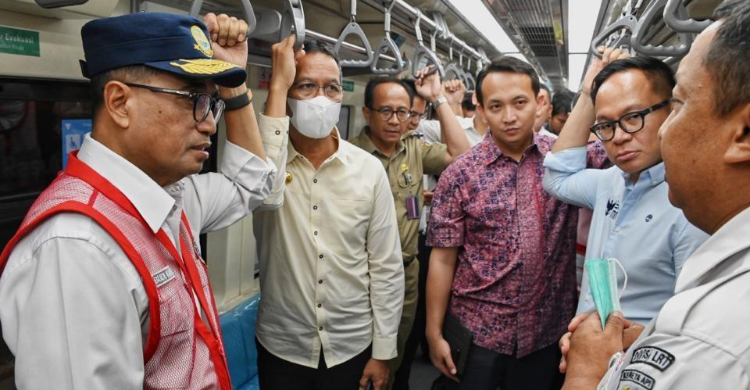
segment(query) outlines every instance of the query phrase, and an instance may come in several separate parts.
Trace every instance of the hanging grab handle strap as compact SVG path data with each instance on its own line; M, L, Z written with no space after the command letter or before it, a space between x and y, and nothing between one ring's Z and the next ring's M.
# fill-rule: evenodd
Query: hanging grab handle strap
M402 59L399 48L390 36L391 20L391 11L397 0L391 0L391 4L384 3L384 36L374 51L374 56L370 65L371 71L376 74L398 74L408 68L407 62ZM396 59L396 66L389 68L378 68L377 66L380 56L389 53Z
M608 26L598 35L592 40L591 47L591 52L601 59L602 53L599 53L598 48L600 45L604 44L606 39L608 38L614 33L620 30L628 30L629 34L621 31L618 39L612 44L609 46L618 47L624 44L630 46L629 37L636 28L638 21L636 17L632 15L626 15Z
M341 60L341 65L348 67L369 67L374 58L373 51L364 32L356 22L356 6L357 0L351 0L351 18L350 22L341 33L334 47L334 52L341 57L339 53L343 43L348 35L357 35L363 42L367 57L366 60Z
M713 22L710 20L699 21L692 19L683 19L679 17L678 10L683 4L682 0L669 0L664 11L663 17L666 25L674 31L680 33L700 33Z
M651 56L678 57L686 55L689 50L692 43L692 36L688 33L684 32L678 33L679 43L675 46L654 45L646 44L641 42L644 38L649 27L653 25L653 21L657 18L662 15L662 9L666 13L667 0L658 0L651 4L638 22L631 39L632 46L638 53Z
M284 4L279 32L279 42L285 39L293 33L296 35L294 50L297 50L301 48L305 39L305 19L302 0L284 0L283 6Z

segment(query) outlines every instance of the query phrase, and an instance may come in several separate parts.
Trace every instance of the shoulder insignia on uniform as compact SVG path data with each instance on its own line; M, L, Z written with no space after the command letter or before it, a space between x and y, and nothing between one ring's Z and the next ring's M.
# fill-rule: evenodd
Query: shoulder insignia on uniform
M635 350L632 355L631 363L643 363L651 366L661 371L665 370L675 362L675 356L662 349L656 347L646 346L647 347L642 347Z
M643 373L637 370L627 369L622 371L621 375L620 382L631 382L637 385L643 389L649 390L653 390L655 384L655 380L650 376Z

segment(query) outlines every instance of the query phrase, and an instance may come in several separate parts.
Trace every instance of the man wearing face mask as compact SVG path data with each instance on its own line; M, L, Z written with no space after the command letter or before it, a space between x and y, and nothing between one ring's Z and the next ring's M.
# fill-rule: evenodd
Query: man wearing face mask
M409 119L412 98L406 86L398 78L382 77L371 79L365 90L365 106L363 110L368 126L352 143L375 156L386 170L395 202L396 215L400 235L406 281L403 313L398 333L398 357L389 363L392 372L399 368L406 342L414 321L418 295L419 262L415 261L418 250L418 232L423 194L422 178L424 173L438 175L459 155L470 148L465 133L458 122L443 93L443 89L438 73L425 76L430 70L426 69L420 72L416 84L417 93L432 103L438 114L445 143L426 144L416 132L403 133L403 123Z
M293 52L294 37L273 46L273 74L265 112L259 119L261 134L268 156L283 172L275 182L271 194L255 214L254 232L258 241L262 298L258 316L257 339L260 387L266 390L349 390L365 387L371 380L375 389L382 390L388 376L387 361L396 357L396 341L404 294L404 275L394 205L386 174L374 157L342 139L336 126L343 97L339 60L330 48L319 42L306 41L303 51Z

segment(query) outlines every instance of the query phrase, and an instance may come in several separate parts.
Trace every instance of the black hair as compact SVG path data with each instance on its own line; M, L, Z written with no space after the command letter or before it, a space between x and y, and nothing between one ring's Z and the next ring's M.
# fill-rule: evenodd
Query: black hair
M383 76L381 77L375 77L370 79L367 84L365 89L364 98L364 106L371 109L373 108L373 103L374 91L377 86L388 83L393 83L398 85L405 89L409 97L410 107L414 98L414 93L406 83L402 80L398 78L391 76Z
M416 86L415 81L417 80L411 79L401 79L402 84L404 85L410 95L412 105L414 104L414 100L418 95L416 91Z
M472 96L468 96L463 99L463 100L461 104L463 109L465 110L472 111L476 110L476 106L472 101Z
M103 96L104 87L111 81L134 82L144 83L159 75L162 71L143 65L132 65L103 72L91 77L90 90L93 108L95 115L103 104L104 97Z
M562 90L554 94L552 101L552 116L560 114L566 114L572 112L572 104L575 97L575 94L571 91L567 89Z
M653 57L643 56L638 56L617 60L610 63L599 72L592 83L590 96L593 102L595 102L598 91L605 81L615 74L626 71L633 70L639 70L647 74L653 92L661 96L666 99L672 97L672 90L676 83L672 69L662 61Z
M714 82L712 91L715 114L720 117L725 117L741 105L750 103L750 49L750 3L746 0L726 0L714 11L714 18L722 21L708 51L702 60L702 64L707 70Z
M476 83L476 91L477 99L480 105L483 105L483 99L482 84L486 76L491 73L502 72L525 74L530 77L532 89L535 97L538 96L540 88L540 84L538 75L535 69L529 64L519 59L513 57L503 56L494 60L482 69L477 76Z

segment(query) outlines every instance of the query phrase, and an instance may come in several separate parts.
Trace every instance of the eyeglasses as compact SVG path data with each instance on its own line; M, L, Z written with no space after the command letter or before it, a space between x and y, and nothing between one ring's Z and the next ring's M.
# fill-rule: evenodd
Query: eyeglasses
M404 122L408 120L411 114L410 111L404 108L401 108L397 110L387 106L382 108L378 109L371 108L371 110L379 113L380 118L384 121L388 121L393 117L394 113L400 122Z
M409 111L409 120L413 122L419 122L427 117L427 113L419 113L415 111Z
M304 82L305 83L294 84L295 89L302 99L310 99L315 97L320 89L322 88L326 97L333 100L337 100L341 98L343 94L343 86L336 83L332 83L321 86L314 83Z
M193 101L193 116L195 121L199 123L205 120L208 116L210 111L213 115L214 121L218 122L224 110L225 106L224 101L214 97L210 94L184 91L157 87L132 83L124 83L131 87L146 89L152 92L175 95L188 98Z
M615 135L615 129L617 125L625 132L631 134L642 130L645 124L645 116L666 106L670 103L670 100L666 100L644 110L627 113L617 120L598 123L590 127L590 131L596 135L601 141L608 141L613 139Z

